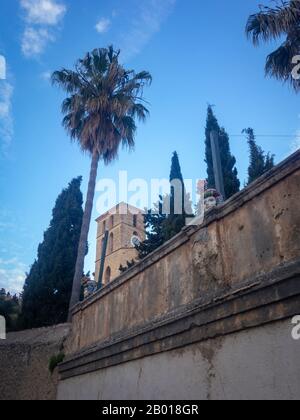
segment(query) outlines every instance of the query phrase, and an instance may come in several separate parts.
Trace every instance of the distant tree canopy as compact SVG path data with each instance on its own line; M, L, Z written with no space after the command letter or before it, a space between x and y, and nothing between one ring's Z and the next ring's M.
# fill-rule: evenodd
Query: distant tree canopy
M160 196L157 203L154 204L154 208L149 210L145 216L145 223L147 234L146 240L137 247L140 259L144 258L166 242L180 232L185 225L186 217L190 217L193 216L192 205L189 194L187 194L177 152L174 152L172 159L170 175L170 195Z
M247 137L249 148L250 158L250 162L248 170L248 185L250 184L266 172L274 167L274 156L269 153L265 153L260 146L257 145L255 136L254 131L251 127L242 131L247 135Z
M83 208L82 210L83 198L80 189L82 178L80 177L72 180L68 187L64 189L57 199L52 215L50 226L44 234L44 239L38 248L38 255L37 259L32 266L29 274L26 279L24 287L21 320L22 328L34 328L53 325L65 322L67 320L68 308L72 286L83 215Z
M11 331L17 329L18 325L18 320L20 312L20 308L21 308L19 299L16 295L12 296L9 292L7 293L5 289L1 289L0 292L0 315L4 317L6 321L6 327L8 331Z
M211 131L217 131L219 138L219 146L221 158L221 163L223 172L226 200L239 191L240 187L240 182L238 178L238 173L236 167L236 158L231 153L230 148L229 137L224 128L220 127L218 121L213 112L212 106L208 106L205 134L205 161L207 165L208 184L208 188L216 188L215 178L214 176L213 159L211 145Z
M154 251L161 246L165 242L164 229L164 222L166 221L167 215L163 213L163 197L160 195L159 200L156 204L155 202L153 209L148 210L147 214L144 217L146 232L146 240L136 247L139 254L139 258L143 259Z

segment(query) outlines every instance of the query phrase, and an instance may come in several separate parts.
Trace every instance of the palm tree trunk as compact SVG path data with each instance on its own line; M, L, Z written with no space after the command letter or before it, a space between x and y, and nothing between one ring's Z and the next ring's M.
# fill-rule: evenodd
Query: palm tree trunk
M99 155L96 151L93 155L91 165L89 182L85 208L82 225L77 257L76 264L75 272L73 281L72 292L69 307L69 314L68 321L71 322L72 318L72 308L78 303L80 299L81 287L81 283L84 270L84 262L86 253L88 236L91 220L95 190L97 173L98 166L99 160Z

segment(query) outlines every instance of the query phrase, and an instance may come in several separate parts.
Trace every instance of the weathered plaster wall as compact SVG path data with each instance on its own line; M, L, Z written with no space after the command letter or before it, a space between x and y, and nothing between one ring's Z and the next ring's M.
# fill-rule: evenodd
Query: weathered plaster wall
M300 399L300 365L299 361L300 341L294 341L291 336L292 327L290 320L279 322L191 345L182 348L133 361L62 381L59 386L58 399L129 400L149 399L160 400L236 399L240 400L247 399Z
M189 227L133 269L123 275L82 304L74 309L72 334L69 343L69 353L73 353L105 340L111 339L114 335L146 324L200 298L208 301L214 293L225 291L248 282L254 277L267 273L277 267L298 259L300 254L300 152L298 152L259 180L217 209L212 211L201 227Z
M70 329L69 325L61 325L59 326L32 330L8 334L7 339L0 342L0 400L55 400L57 391L58 377L57 370L51 375L48 369L49 361L52 356L58 354Z

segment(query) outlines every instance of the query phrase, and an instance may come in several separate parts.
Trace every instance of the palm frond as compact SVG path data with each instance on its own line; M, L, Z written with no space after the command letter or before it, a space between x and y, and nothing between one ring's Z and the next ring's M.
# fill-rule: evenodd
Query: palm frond
M63 69L59 71L56 71L52 74L51 79L53 85L57 85L62 88L68 93L74 93L80 89L82 85L80 78L77 72L65 69Z
M299 55L300 51L300 0L283 0L280 2L278 0L276 6L272 8L268 7L260 6L260 12L249 17L246 27L246 34L256 46L262 41L268 41L276 39L285 35L285 41L276 50L269 54L266 60L265 71L266 75L281 80L290 84L296 91L300 91L300 81L293 78L293 71L295 66L294 61L295 56Z
M285 33L288 33L294 26L299 25L300 15L300 1L283 1L280 6L276 6L275 8L265 7L261 6L261 12L251 15L248 20L246 27L246 34L252 41L254 45L258 45L262 41L268 41L274 39L276 39Z
M268 55L266 62L265 71L267 76L277 78L275 79L281 80L285 83L289 83L296 91L300 91L300 81L293 78L293 74L292 73L294 65L292 61L294 56L297 55L297 50L294 49L289 42L285 42L276 50Z

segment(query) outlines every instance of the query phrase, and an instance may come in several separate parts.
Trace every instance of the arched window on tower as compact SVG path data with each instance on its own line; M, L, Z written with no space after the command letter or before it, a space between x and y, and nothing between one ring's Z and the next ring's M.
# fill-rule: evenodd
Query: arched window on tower
M110 234L109 247L110 253L113 253L114 249L114 237L113 233Z
M106 221L104 221L103 224L103 235L106 231Z
M106 286L110 281L111 277L111 271L110 267L107 267L105 274L105 282Z
M114 226L114 218L113 214L110 218L110 228L111 230Z
M133 218L133 225L136 229L137 225L137 215L134 215Z

